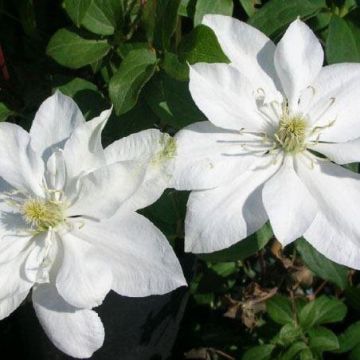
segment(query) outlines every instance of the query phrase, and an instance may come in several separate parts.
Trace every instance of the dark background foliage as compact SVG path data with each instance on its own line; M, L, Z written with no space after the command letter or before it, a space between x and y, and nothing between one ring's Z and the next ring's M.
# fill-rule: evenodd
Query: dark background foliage
M356 0L55 0L0 0L0 121L12 121L28 129L40 103L56 89L74 98L88 119L114 103L114 112L104 134L104 145L136 131L156 127L171 134L191 123L205 118L193 102L188 90L188 63L205 62L228 62L213 32L201 24L202 15L209 13L231 15L258 28L277 42L289 23L299 16L314 30L322 42L328 64L340 62L360 62L360 8ZM103 317L108 336L104 348L93 359L135 359L166 358L171 350L171 359L232 359L255 360L278 359L360 359L360 290L358 273L329 261L301 239L284 250L274 238L268 225L251 237L228 249L211 255L183 257L183 225L187 194L168 190L157 203L143 211L166 235L182 260L189 279L189 291L181 290L167 296L144 299L128 299L109 297L100 313ZM45 340L28 303L0 324L1 358L44 359L66 359ZM350 164L352 171L358 171L358 164ZM180 325L186 301L185 314ZM4 355L8 349L12 355Z

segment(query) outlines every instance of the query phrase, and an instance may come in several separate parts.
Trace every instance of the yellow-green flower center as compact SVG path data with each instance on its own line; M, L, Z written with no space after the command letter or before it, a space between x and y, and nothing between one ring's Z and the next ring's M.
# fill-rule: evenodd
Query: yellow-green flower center
M280 119L278 130L275 134L275 138L278 144L282 147L285 152L296 153L305 150L305 143L308 125L306 120L300 115L290 116L288 114L284 114Z
M26 222L33 227L36 232L41 232L46 231L51 228L54 228L65 221L64 209L61 203L52 200L34 199L29 199L25 201L21 208L21 212L23 217Z
M163 134L159 142L161 146L161 150L156 154L152 160L152 163L155 164L168 160L172 158L176 155L176 140L172 137L167 134Z

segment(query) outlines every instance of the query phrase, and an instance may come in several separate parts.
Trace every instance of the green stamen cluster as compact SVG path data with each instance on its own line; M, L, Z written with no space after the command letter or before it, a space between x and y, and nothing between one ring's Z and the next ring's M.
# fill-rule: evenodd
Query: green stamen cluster
M33 227L36 232L41 232L49 230L50 228L54 228L65 221L65 218L63 208L60 203L53 201L49 200L35 199L28 199L22 206L21 212L23 217L25 221Z
M306 121L301 115L290 116L286 114L281 117L278 129L275 134L275 138L279 145L283 148L285 152L292 153L296 153L305 150L305 144L307 129L308 126Z
M163 135L160 140L161 149L154 157L152 161L154 163L163 162L161 161L168 160L174 157L176 153L176 140L172 137L167 134L163 134Z

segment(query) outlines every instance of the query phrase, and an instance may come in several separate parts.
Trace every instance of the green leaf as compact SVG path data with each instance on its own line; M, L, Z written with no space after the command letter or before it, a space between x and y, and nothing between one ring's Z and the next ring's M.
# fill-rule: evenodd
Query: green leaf
M337 336L330 330L324 327L317 327L308 331L309 341L309 347L315 352L320 354L324 351L331 351L335 350L339 348L339 342Z
M300 339L303 334L301 328L297 325L294 323L287 323L281 328L279 333L276 337L276 343L282 346L287 347L289 346L296 341Z
M82 21L82 25L89 30L94 33L101 35L112 35L116 29L121 27L123 22L123 18L125 10L125 0L92 0L90 5Z
M269 242L273 235L270 225L265 224L258 232L245 239L240 241L236 244L226 249L209 254L205 254L197 255L202 259L206 261L211 261L216 262L243 260L256 253L260 250Z
M246 351L242 358L242 360L270 360L271 358L271 354L275 347L275 346L271 344L266 344L268 345L262 345L256 346Z
M14 112L7 107L4 103L0 102L0 122L5 121L10 116L14 114Z
M348 283L348 269L344 266L335 263L328 259L320 253L316 251L317 250L304 239L300 239L296 241L296 248L300 254L305 265L318 276L325 280L326 280L335 284L341 289L345 289Z
M285 27L298 17L305 18L309 18L316 15L321 9L326 7L326 3L325 0L273 0L268 2L263 6L249 19L248 23L257 28L269 36L277 34Z
M349 326L338 338L339 342L339 348L337 352L338 353L344 353L349 351L355 347L356 346L360 344L360 321L357 321Z
M50 56L60 64L70 68L77 69L97 61L105 56L110 51L110 46L106 40L91 40L82 38L81 36L67 29L60 29L52 37L47 47L47 54Z
M151 78L155 71L157 59L155 52L144 49L139 49L130 52L125 58L117 71L110 81L109 86L109 92L110 98L115 108L116 114L122 114L128 111L133 107L134 107L138 99L140 93L145 84Z
M271 319L275 322L282 325L285 324L292 323L294 320L292 308L290 300L286 297L278 294L267 300L266 305L267 312Z
M176 54L166 51L165 50L164 55L163 62L160 64L162 69L170 76L175 79L180 81L184 81L188 80L189 69L187 64L181 62Z
M170 40L174 33L176 28L178 17L178 13L181 0L148 0L144 6L143 19L148 39L150 43L154 43L154 46L158 49L164 49L169 50L170 44Z
M85 90L89 90L98 91L97 86L93 83L87 80L80 78L73 78L69 79L64 80L66 81L61 81L61 79L56 79L59 84L55 87L59 90L64 94L68 96L73 97L79 92Z
M253 16L255 13L256 9L255 5L261 5L261 0L239 0L239 1L247 15L249 17Z
M309 348L308 347L304 342L295 342L289 347L285 353L280 356L279 360L292 360L296 359L296 355L301 351Z
M354 309L358 311L360 311L360 288L358 287L352 286L346 288L345 292L347 303Z
M360 9L356 9L343 18L333 15L330 21L326 43L326 59L329 64L345 62L360 62L360 23L359 19Z
M195 12L196 0L181 0L180 6L178 11L178 15L186 17L193 18Z
M145 97L149 105L157 116L166 124L170 125L176 129L179 129L194 122L199 121L206 120L205 116L199 111L191 97L188 86L188 82L178 81L161 72L158 76L154 77L149 85L146 89Z
M65 8L68 14L74 23L79 27L90 5L92 1L93 0L65 0Z
M209 267L218 275L222 277L227 277L237 271L237 267L236 262L223 262L221 263L209 264Z
M360 345L358 345L353 349L352 349L351 353L349 355L349 360L359 360L360 358Z
M184 36L184 37L179 45L178 51L180 60L184 62L188 62L192 64L199 62L214 63L229 63L229 60L222 50L214 32L208 27L203 25L199 25L191 31L188 35Z
M322 296L310 302L302 308L299 314L299 321L302 327L308 329L314 326L326 323L330 323L342 321L346 315L347 311L345 304L341 301L334 298L330 298L325 296Z
M299 354L300 355L299 358L301 360L316 360L316 359L313 355L310 349L306 349L302 350Z
M195 11L194 20L194 26L199 25L202 21L204 15L211 14L219 14L231 16L233 12L233 0L197 0Z

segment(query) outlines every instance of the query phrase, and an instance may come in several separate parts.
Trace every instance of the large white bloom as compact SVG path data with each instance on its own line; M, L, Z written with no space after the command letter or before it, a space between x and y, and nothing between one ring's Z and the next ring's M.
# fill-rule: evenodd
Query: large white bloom
M195 123L180 131L176 136L177 150L175 169L176 188L197 190L190 195L186 224L186 250L198 253L216 251L227 247L255 232L269 219L277 238L284 246L302 235L327 257L337 262L360 269L360 222L356 219L360 213L360 176L337 165L360 161L360 64L338 64L323 67L323 51L318 40L308 26L298 19L292 23L277 46L258 30L242 22L226 16L207 15L202 23L213 29L224 51L230 60L231 64L196 64L190 68L190 91L195 102L210 121Z
M39 320L48 336L59 349L72 356L81 358L88 357L103 344L104 330L100 319L91 308L100 305L110 289L126 296L145 296L165 293L185 284L180 264L163 234L150 221L134 211L152 203L160 194L163 189L157 188L156 194L148 190L147 182L158 174L147 164L165 151L162 145L166 136L154 129L131 136L138 142L129 147L129 138L118 141L104 151L101 144L101 132L112 110L105 111L98 117L86 123L77 105L69 98L57 92L42 104L36 115L29 134L16 124L0 123L0 174L7 189L2 193L0 207L0 318L6 317L19 306L32 288L32 301ZM112 149L116 149L118 153L128 154L126 158L116 157ZM142 159L136 153L142 147ZM142 139L152 139L142 145Z

